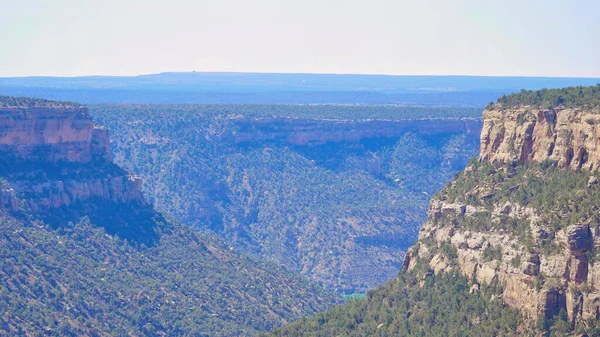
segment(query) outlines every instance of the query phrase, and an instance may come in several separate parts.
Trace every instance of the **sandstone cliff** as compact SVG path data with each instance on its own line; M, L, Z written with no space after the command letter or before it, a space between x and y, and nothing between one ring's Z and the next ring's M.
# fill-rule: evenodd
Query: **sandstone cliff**
M539 162L546 159L558 161L559 167L583 168L593 170L600 167L600 152L598 141L600 137L600 128L596 128L600 121L600 115L593 110L559 108L555 109L537 109L527 106L522 107L503 109L499 107L484 111L484 123L481 135L481 148L480 159L490 161L494 163L517 161L522 163Z
M558 108L554 109L538 109L527 106L504 109L499 103L484 112L479 161L473 163L431 201L427 221L421 229L418 242L407 255L403 266L409 269L425 264L436 272L458 271L475 282L472 291L477 291L479 284L496 282L504 287L503 300L506 305L522 309L525 316L533 321L543 318L548 320L564 309L573 328L589 319L597 320L600 316L600 265L596 256L600 241L600 224L597 218L599 194L597 170L600 164L600 149L597 148L600 132L596 127L600 119L595 110Z
M73 206L78 203L93 199L116 204L134 203L139 205L146 206L141 190L141 179L128 173L111 162L108 129L94 125L87 108L76 105L54 105L42 100L41 104L21 106L0 105L0 208L13 212L23 211L45 213Z
M81 107L48 108L42 107L18 108L0 107L0 150L4 156L10 156L20 159L41 161L54 163L61 162L71 162L86 163L94 160L111 161L108 133L105 128L95 126L88 113L87 108Z

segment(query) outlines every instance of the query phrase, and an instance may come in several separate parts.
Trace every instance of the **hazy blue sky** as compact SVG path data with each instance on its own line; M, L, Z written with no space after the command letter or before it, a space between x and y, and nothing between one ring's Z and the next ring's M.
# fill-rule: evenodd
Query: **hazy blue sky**
M0 33L2 48L0 55L0 76L49 75L67 76L104 74L128 75L175 71L306 72L322 73L506 75L600 77L600 0L440 0L436 1L418 0L292 0L163 0L0 0Z

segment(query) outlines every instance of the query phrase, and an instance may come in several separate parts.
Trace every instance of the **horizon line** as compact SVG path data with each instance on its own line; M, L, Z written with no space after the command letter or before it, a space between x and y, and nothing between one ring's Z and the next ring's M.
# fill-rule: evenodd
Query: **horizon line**
M147 73L132 75L78 75L74 76L52 75L35 75L13 76L0 76L0 79L16 79L39 78L54 78L58 79L87 78L130 78L174 74L234 75L296 75L351 76L382 77L453 77L492 78L543 78L566 79L600 79L600 77L588 76L551 76L547 75L543 76L521 75L479 75L457 74L393 74L371 73L329 73L307 72L282 72L238 71L195 71L169 71L154 73Z

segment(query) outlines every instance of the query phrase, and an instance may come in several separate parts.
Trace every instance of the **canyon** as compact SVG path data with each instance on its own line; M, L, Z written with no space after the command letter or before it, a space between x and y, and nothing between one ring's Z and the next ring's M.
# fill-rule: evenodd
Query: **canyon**
M522 90L518 93L502 96L487 105L483 113L479 153L430 200L426 219L420 228L417 241L405 254L401 271L395 279L367 292L364 300L352 301L311 318L295 322L273 332L272 336L374 335L383 336L598 336L600 332L600 201L599 140L600 84L589 87L572 87L534 91Z
M478 154L481 119L471 117L472 109L465 110L463 115L450 109L454 117L435 117L449 113L442 108L371 107L262 105L258 106L152 105L97 105L91 107L91 115L110 129L112 136L111 148L117 163L143 177L143 193L160 211L200 230L218 234L234 247L307 276L336 292L344 294L361 293L397 276L404 253L416 238L420 224L425 220L427 202L456 172L464 168L470 158Z

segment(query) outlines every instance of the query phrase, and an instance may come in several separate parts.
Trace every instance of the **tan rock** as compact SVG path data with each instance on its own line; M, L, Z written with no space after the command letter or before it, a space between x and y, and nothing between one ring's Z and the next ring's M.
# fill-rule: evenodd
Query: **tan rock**
M437 254L431 259L430 264L431 268L433 269L436 274L441 272L445 272L450 271L450 267L447 261L444 257L439 254Z
M600 115L593 112L571 109L562 109L554 110L534 109L527 106L513 109L494 108L483 112L484 120L481 136L481 142L480 159L495 163L518 162L525 163L534 161L538 162L548 159L558 162L559 167L582 168L593 170L600 167L600 153L597 148L597 140L600 135L600 131L596 127L600 121Z
M491 283L497 281L505 285L502 299L506 305L522 309L524 316L532 320L542 316L550 319L564 309L572 324L591 318L600 319L600 263L587 260L593 249L600 249L600 224L578 224L555 232L551 225L543 222L536 209L507 201L499 202L491 209L448 202L442 197L432 199L429 210L429 218L419 235L419 240L451 243L456 248L458 257L453 264L438 255L426 254L430 250L422 244L416 254L437 273L454 269L470 279L474 276L477 284ZM480 159L500 164L515 162L526 163L552 160L561 168L596 170L600 167L600 128L595 128L600 122L600 115L593 111L569 109L546 110L527 107L503 109L497 105L493 109L484 111L484 120L481 135ZM534 245L523 243L513 236L509 229L500 229L478 232L468 228L462 228L464 221L479 215L489 216L492 223L506 217L529 220ZM481 198L495 194L494 186L475 186L473 193ZM490 254L483 254L489 247L502 251L501 258L490 261ZM593 175L588 182L589 188L599 183L598 179ZM556 249L548 251L541 244L555 244Z
M87 108L64 108L60 109L44 108L29 108L25 109L9 108L0 108L0 151L6 156L11 156L20 159L54 162L60 161L86 163L94 160L111 161L108 130L95 126L88 113Z
M11 164L20 161L44 164L48 167L65 162L71 163L71 169L76 173L59 178L46 179L44 174L38 175L43 178L29 178L38 174L34 172L20 177L20 170L15 168L14 175L5 177L8 181L0 184L0 208L18 212L21 199L33 212L38 212L70 205L93 198L98 198L117 203L126 203L131 202L146 203L141 191L141 179L120 169L114 169L110 172L99 171L93 174L87 171L93 171L95 166L110 165L111 160L108 130L94 125L86 108L79 107L71 108L0 108L0 156ZM86 173L78 177L78 172L85 166Z

